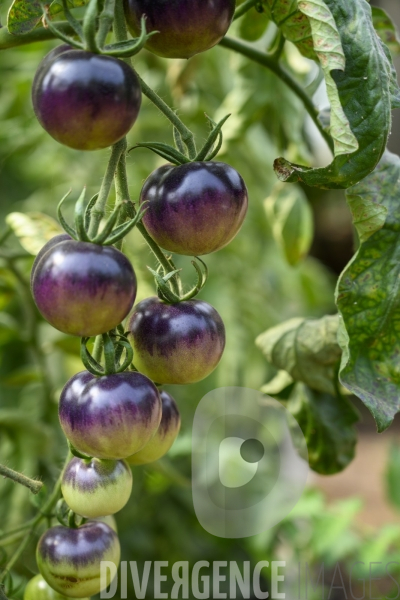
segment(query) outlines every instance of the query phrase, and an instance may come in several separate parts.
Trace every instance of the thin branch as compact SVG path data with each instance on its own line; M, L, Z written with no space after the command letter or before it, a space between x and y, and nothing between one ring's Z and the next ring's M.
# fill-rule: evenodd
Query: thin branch
M13 481L26 487L34 494L38 494L43 486L42 482L32 479L16 471L5 466L0 464L0 476L7 478Z
M248 44L232 38L226 37L221 40L219 45L239 53L274 72L298 97L303 103L306 109L332 152L334 149L333 140L327 131L326 132L318 118L318 111L313 102L306 92L297 82L279 63L279 62L267 54L256 49Z

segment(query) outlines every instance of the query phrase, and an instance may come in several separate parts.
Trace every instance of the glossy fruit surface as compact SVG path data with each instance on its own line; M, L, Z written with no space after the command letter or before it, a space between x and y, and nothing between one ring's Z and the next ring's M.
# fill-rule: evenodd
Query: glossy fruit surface
M55 139L61 143L72 148L82 150L94 150L107 147L117 142L130 130L137 117L141 102L141 90L137 76L127 64L117 59L79 50L64 50L60 47L45 57L39 66L33 82L32 93L32 100L35 113L43 128Z
M128 315L136 296L136 277L130 262L123 253L113 247L104 247L89 243L67 240L54 245L44 254L36 265L32 278L32 293L37 306L42 315L53 327L67 334L81 336L92 336L106 332L115 327Z
M138 465L150 463L156 461L167 453L173 444L179 432L181 423L179 411L175 401L170 394L162 390L160 394L162 403L162 419L156 433L146 445L137 453L127 459L127 462L132 465Z
M145 14L147 18L146 27L148 32L159 31L147 41L146 48L158 55L170 58L188 58L196 54L207 50L219 42L227 31L231 23L235 7L235 0L124 0L125 14L129 29L135 37L140 33L140 18Z
M43 534L38 543L36 555L38 567L43 577L52 588L68 597L77 598L89 597L98 593L107 586L101 587L100 576L100 561L109 561L118 566L120 559L120 545L116 533L105 523L91 521L76 529L58 526L49 529Z
M67 597L57 592L52 588L48 584L41 575L37 575L29 581L25 589L23 600L65 600ZM89 600L88 598L81 600Z
M218 364L225 346L225 329L221 318L217 311L207 302L196 300L185 301L172 305L167 304L155 297L150 297L137 305L129 321L130 340L134 349L134 363L137 369L158 383L183 384L199 381L211 373Z
M179 166L165 165L154 171L145 182L141 193L140 202L147 202L143 221L152 238L164 249L180 254L196 256L207 254L219 250L228 244L238 232L244 220L248 206L248 197L245 183L237 171L227 164L218 162L195 162Z
M77 396L76 392L85 376L81 372L68 381L61 394L59 408L60 423L66 436L77 450L90 456L112 460L125 458L140 450L151 438L157 430L162 416L162 409L160 395L155 385L146 377L139 373L128 371L98 378L92 377Z
M51 239L44 245L36 256L33 263L31 271L31 286L32 288L33 279L36 268L42 257L52 248L61 242L71 240L71 238L67 233L63 233L55 236Z
M67 466L63 474L61 488L64 499L70 508L76 513L88 518L94 518L114 514L122 509L128 501L132 490L132 474L128 464L124 461L100 460L96 458L86 460L74 457Z

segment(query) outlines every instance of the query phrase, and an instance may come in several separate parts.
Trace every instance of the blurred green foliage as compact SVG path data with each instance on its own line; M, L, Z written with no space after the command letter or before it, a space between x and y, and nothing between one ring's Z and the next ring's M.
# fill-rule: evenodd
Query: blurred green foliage
M226 324L227 347L219 368L204 381L190 387L168 386L168 391L176 398L183 418L182 432L167 459L153 465L134 469L134 491L128 506L116 517L123 549L123 560L162 560L173 561L222 560L250 561L283 559L295 563L307 560L312 567L325 560L330 569L340 560L345 565L363 554L379 559L372 545L378 547L383 561L400 553L400 532L372 535L352 527L359 501L350 500L328 509L321 494L309 489L289 518L268 533L244 540L223 540L205 533L195 518L190 491L191 424L196 404L208 391L220 386L246 386L258 389L276 374L253 341L262 331L295 316L318 317L334 312L334 277L321 263L310 257L291 267L272 235L273 227L263 206L276 182L272 167L273 158L283 153L293 162L309 160L313 145L305 130L305 111L295 96L273 74L219 47L188 61L166 61L144 51L134 59L135 67L148 84L179 112L180 117L196 132L200 143L207 135L206 113L216 120L231 111L232 115L224 128L224 146L218 158L239 170L249 187L250 205L247 221L237 238L225 249L206 258L211 277L200 296L216 307ZM67 449L57 418L57 400L65 381L82 368L79 358L79 341L55 331L41 319L31 299L28 279L33 259L0 260L0 461L30 476L40 475L50 488L58 473ZM98 190L107 163L108 151L82 153L58 145L41 128L33 113L30 97L32 79L39 62L56 43L43 43L0 52L0 212L2 224L9 212L40 212L55 218L57 202L71 188L75 199L86 184L90 196ZM37 510L29 503L29 491L8 481L0 482L0 528L4 530L17 526ZM129 146L154 140L172 143L172 129L164 117L145 98L140 116L128 138ZM153 259L138 232L131 233L123 247L133 264L139 279L138 301L154 293L154 283L145 265L155 266ZM128 169L132 199L137 199L144 179L163 161L145 149L135 149L129 154ZM312 80L312 65L290 44L285 54L286 67L306 83ZM16 567L14 585L23 584L36 570L33 541ZM241 26L247 40L260 36L258 43L262 49L274 41L273 25L263 34L264 20L256 32ZM188 259L177 257L187 286L195 275ZM6 246L17 253L22 249L15 236L9 236ZM9 593L9 598L22 598L21 590ZM151 584L146 597L153 598Z

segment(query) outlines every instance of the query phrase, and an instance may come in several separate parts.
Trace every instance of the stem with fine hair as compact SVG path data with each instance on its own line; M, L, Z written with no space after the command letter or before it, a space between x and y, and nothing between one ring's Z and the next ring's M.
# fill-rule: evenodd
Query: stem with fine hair
M303 103L305 107L331 151L333 152L334 148L332 138L322 125L318 118L318 111L312 100L307 93L297 82L280 64L275 58L267 54L256 49L250 45L234 38L225 37L218 43L223 47L230 49L243 55L257 63L269 69L277 75L298 97Z
M20 544L6 564L2 569L0 575L0 584L3 583L8 573L13 567L20 557L34 536L39 525L43 519L47 518L48 514L53 510L59 498L61 490L61 483L64 470L68 463L72 457L72 453L68 452L65 463L51 494L48 499L41 508L36 517L32 520L31 525L27 532L25 534Z
M98 232L101 220L104 217L106 205L113 182L115 173L125 142L125 137L112 147L111 155L109 161L106 172L104 176L98 197L94 206L91 211L91 218L89 232L89 237L94 237Z
M33 494L37 494L43 486L42 482L30 478L12 469L0 464L0 476L7 478L11 480L28 488Z

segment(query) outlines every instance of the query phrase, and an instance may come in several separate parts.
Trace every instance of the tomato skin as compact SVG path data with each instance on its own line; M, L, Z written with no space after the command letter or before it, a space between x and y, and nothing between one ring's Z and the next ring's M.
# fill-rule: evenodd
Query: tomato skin
M28 583L25 589L23 600L66 600L67 597L61 594L60 594L50 587L40 574L31 579ZM81 600L89 600L88 598Z
M165 165L155 170L145 182L141 192L140 203L146 202L146 211L143 221L151 237L163 248L169 251L184 255L199 256L217 251L227 245L237 234L245 218L248 206L248 196L245 183L237 171L227 164L218 162L195 162L179 166Z
M45 581L59 593L71 598L80 598L97 594L101 591L100 574L100 561L112 561L118 566L120 559L120 544L116 534L106 523L90 521L76 529L60 526L56 526L49 529L43 534L38 543L36 555L38 567Z
M132 456L128 457L127 462L132 465L139 465L151 463L159 459L167 453L173 444L179 432L181 423L179 411L175 401L172 396L163 390L160 394L162 405L162 419L156 433L146 445L138 452Z
M146 43L146 48L157 55L169 58L189 58L198 53L208 50L219 42L226 33L231 23L235 7L235 0L124 0L125 16L130 30L133 36L137 36L140 31L140 20L143 14L147 16L146 27L148 32L159 31Z
M63 474L61 488L64 499L70 508L76 513L87 518L95 518L114 514L122 509L129 500L132 489L132 474L128 464L124 461L101 460L94 458L87 460L74 457L68 464Z
M35 302L42 315L53 327L67 334L87 337L104 333L117 326L127 315L131 309L136 296L136 277L131 264L125 255L113 247L108 247L72 240L67 240L53 245L44 253L36 264L32 278L32 291Z
M156 297L150 297L137 304L130 318L128 326L130 340L134 350L134 364L138 370L160 384L183 384L192 383L202 380L217 367L225 346L225 329L221 318L217 311L207 302L196 300L185 301L171 305L165 303Z
M52 238L44 245L36 256L33 263L31 271L31 279L30 277L31 285L31 290L32 288L33 280L35 271L38 264L43 256L51 249L58 244L64 241L67 241L72 239L68 234L64 233L57 235Z
M66 436L77 450L87 455L108 460L124 459L138 451L148 442L158 429L162 414L162 407L159 393L155 385L146 377L139 373L127 371L122 373L97 378L92 376L83 388L80 387L85 378L84 372L76 375L67 382L61 394L59 406L59 415L61 426Z
M32 97L34 111L43 128L57 141L69 147L80 150L94 150L104 148L114 144L127 134L135 122L139 112L141 103L141 90L139 81L133 70L125 63L115 58L95 54L81 50L72 49L64 51L55 49L50 52L51 56L47 55L39 66L33 82Z

